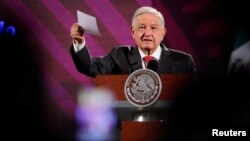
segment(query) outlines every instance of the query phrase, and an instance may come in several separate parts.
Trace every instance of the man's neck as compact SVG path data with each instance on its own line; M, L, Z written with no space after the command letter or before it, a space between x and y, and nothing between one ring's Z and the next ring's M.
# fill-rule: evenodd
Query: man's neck
M144 54L149 55L151 55L155 52L157 48L156 48L152 50L148 49L140 49L142 50Z
M154 49L155 50L150 51L150 54L149 55L153 56L158 59L160 58L160 54L161 50L160 44L159 46ZM138 46L141 57L147 56L148 55L148 51L144 50L143 50L139 47Z

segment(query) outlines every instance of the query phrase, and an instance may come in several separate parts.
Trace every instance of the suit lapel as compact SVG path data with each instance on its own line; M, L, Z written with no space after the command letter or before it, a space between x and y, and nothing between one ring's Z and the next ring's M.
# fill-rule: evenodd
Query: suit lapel
M161 43L162 53L161 51L161 56L159 62L159 67L157 71L159 73L168 73L171 67L171 62L168 56L169 56L169 50L162 44Z
M170 53L168 49L164 46L166 45L161 44L162 52L161 51L161 56L159 62L159 67L157 71L159 73L166 73L170 72L172 63L171 62L169 58ZM142 69L142 65L141 58L138 48L139 47L130 47L130 52L128 56L129 61L130 65L130 70L129 68L130 72L128 73L131 73L135 71L135 70Z
M139 52L138 47L130 47L130 53L128 57L130 65L130 73L134 72L135 70L142 69L141 57Z

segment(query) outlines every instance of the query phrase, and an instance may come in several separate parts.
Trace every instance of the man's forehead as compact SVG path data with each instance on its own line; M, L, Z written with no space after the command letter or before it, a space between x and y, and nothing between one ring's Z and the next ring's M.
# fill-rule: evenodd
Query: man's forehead
M135 25L140 26L159 26L159 24L155 24L153 23L151 24L139 23Z

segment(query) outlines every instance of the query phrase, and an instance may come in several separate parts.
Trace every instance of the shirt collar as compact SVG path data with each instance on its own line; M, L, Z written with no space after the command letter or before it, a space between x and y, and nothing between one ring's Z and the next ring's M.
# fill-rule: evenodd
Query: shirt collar
M160 59L161 51L162 50L160 46L161 45L158 45L155 51L156 52L152 52L154 53L150 56L152 56L156 59L159 60ZM140 55L141 55L141 58L143 58L148 55L146 54L142 51L140 47L138 47Z

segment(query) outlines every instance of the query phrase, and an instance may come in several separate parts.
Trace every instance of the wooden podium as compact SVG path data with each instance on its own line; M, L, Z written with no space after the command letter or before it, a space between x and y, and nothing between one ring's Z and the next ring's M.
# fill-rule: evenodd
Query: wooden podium
M155 140L153 141L162 140L166 132L166 126L167 122L165 119L161 120L157 120L137 121L133 120L131 111L138 110L138 107L133 106L133 105L128 103L126 97L124 93L124 85L129 75L122 74L124 75L96 75L96 86L106 87L114 92L117 101L122 103L127 102L128 107L123 108L122 110L130 109L130 113L126 115L132 118L122 119L121 124L121 141L148 141ZM194 80L194 76L186 74L159 74L162 82L162 91L160 96L157 101L162 102L169 102L173 101L189 83ZM154 106L149 105L146 109L154 110L161 109L168 109L162 105ZM118 106L119 108L119 103Z

